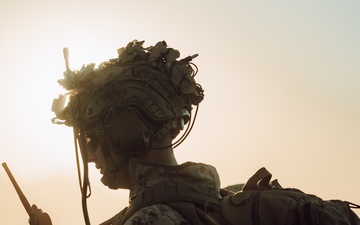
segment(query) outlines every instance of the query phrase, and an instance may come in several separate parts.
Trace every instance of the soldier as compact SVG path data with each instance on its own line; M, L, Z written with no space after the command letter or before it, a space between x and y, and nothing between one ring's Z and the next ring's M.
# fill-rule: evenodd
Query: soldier
M187 162L179 166L172 150L185 139L190 131L194 122L199 104L203 99L203 90L194 78L198 69L191 61L196 55L177 60L180 55L179 51L168 47L165 41L158 42L156 45L145 48L142 42L134 40L125 47L118 49L118 57L102 63L96 69L94 64L85 65L78 71L71 71L66 60L67 71L59 82L67 91L66 95L54 100L53 109L56 115L52 122L73 127L75 140L80 149L84 164L84 177L82 186L83 204L85 222L89 225L86 204L88 186L87 175L87 163L93 163L103 176L101 179L102 183L112 189L129 189L129 206L102 224L151 225L149 224L202 224L211 222L216 223L209 216L213 211L210 203L198 204L180 200L186 198L195 198L192 193L200 193L212 199L220 199L220 181L215 168L207 164ZM181 130L183 134L174 142ZM192 112L193 106L196 106L196 113ZM67 97L68 105L63 105ZM45 221L39 225L49 224ZM36 210L38 214L42 211Z
M82 158L84 175L81 183L83 208L85 223L90 224L86 203L89 188L88 175L88 163L94 163L102 175L101 182L112 189L130 189L129 206L101 224L103 225L138 225L187 224L198 225L209 224L213 225L226 224L276 224L335 224L360 225L360 220L350 208L360 208L360 206L346 201L335 200L325 201L314 195L309 195L297 189L283 189L276 180L270 182L271 174L264 168L259 169L244 185L236 185L226 189L220 189L220 181L215 168L207 164L188 162L178 165L172 150L185 139L191 130L199 104L203 99L203 89L195 82L194 77L197 71L196 66L191 61L196 55L177 60L180 55L178 51L170 47L163 41L147 48L143 48L143 42L135 41L118 50L118 58L107 61L95 68L94 64L85 65L80 71L70 71L66 57L66 71L60 83L67 91L68 102L65 107L66 96L61 96L53 102L53 110L56 115L52 122L73 127L75 143L75 147L80 149ZM51 225L51 218L34 205L29 222L32 225ZM174 142L182 129L184 133ZM234 193L228 189L233 189L242 191ZM192 110L193 106L197 106L193 116Z

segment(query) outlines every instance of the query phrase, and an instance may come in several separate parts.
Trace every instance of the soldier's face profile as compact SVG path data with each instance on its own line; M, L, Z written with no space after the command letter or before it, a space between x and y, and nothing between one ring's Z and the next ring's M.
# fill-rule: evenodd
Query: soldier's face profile
M127 159L120 154L115 154L114 151L110 150L110 158L106 159L105 155L101 147L98 143L95 148L88 152L88 163L95 163L95 166L103 176L101 179L102 183L112 189L125 188L129 188L129 184L128 171L127 166L123 166L115 170L111 167L118 164L127 164ZM111 160L111 162L108 161Z

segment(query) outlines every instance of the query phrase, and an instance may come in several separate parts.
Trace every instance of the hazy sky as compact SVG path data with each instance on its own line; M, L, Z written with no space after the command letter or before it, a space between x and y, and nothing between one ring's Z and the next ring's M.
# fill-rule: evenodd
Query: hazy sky
M35 203L50 214L54 224L83 224L80 192L77 181L75 157L71 128L51 124L52 113L51 108L52 101L62 90L56 83L66 68L61 50L67 46L70 51L70 67L75 70L90 62L98 63L117 56L116 50L134 39L145 40L145 46L154 45L157 41L166 40L169 46L180 50L182 58L196 53L200 56L194 60L199 68L197 80L205 90L205 98L200 106L198 118L194 128L188 139L175 151L179 162L192 161L213 164L220 174L222 186L246 181L258 169L264 165L284 187L296 187L325 199L338 198L360 203L359 161L360 155L360 1L264 1L186 1L87 1L75 0L55 1L35 0L31 1L3 0L0 4L0 101L2 105L0 112L0 160L7 163L31 203ZM110 217L126 205L128 192L124 190L112 191L100 183L98 171L91 165L90 173L93 193L88 202L91 222L97 224ZM0 224L26 224L28 218L4 170L0 175Z

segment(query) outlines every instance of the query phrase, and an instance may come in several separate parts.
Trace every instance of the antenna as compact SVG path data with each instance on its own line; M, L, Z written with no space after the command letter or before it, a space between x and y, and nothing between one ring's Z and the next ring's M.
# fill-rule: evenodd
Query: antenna
M34 212L27 199L21 190L18 184L12 174L6 163L5 162L1 164L4 168L12 183L23 205L29 216L29 217L33 217L35 215Z
M70 71L69 62L69 51L67 47L66 47L64 48L63 49L63 53L65 61L66 71Z

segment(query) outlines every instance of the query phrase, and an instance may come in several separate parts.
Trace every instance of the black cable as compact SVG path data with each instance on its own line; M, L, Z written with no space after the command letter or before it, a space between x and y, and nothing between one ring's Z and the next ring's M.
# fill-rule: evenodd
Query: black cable
M181 137L173 143L172 144L171 146L174 148L178 147L185 139L189 132L190 132L189 128L191 123L192 123L192 114L190 111L189 119L186 129L183 133Z
M85 222L86 225L90 225L90 221L87 208L87 200L91 195L91 190L88 173L88 166L87 159L88 157L87 152L85 135L83 129L80 129L80 135L79 139L80 149L82 155L83 167L83 174L82 195L82 202L83 214ZM87 194L88 189L89 190L89 194Z
M185 136L187 136L187 133L190 132L189 129L189 125L191 122L192 121L191 112L190 113L189 120L186 126L186 130L183 133L180 138L178 138L175 142L170 144L166 146L160 147L156 147L156 148L154 147L151 149L156 150L161 150L166 149L170 147L174 148L181 144L185 139Z
M186 131L183 136L181 141L179 141L175 142L173 149L174 148L178 147L186 138L187 138L191 131L195 123L196 118L198 113L199 105L196 106L195 114L193 120L191 120L191 115L190 113L190 118L187 130Z
M90 221L88 212L87 207L87 198L90 197L91 193L91 188L88 175L87 153L84 141L85 141L83 132L80 129L80 135L78 129L74 127L73 129L74 133L74 141L76 157L76 161L78 174L78 179L81 193L82 197L82 206L83 214L85 222L86 225L90 225ZM83 181L81 178L80 159L78 151L79 151L79 147L81 153L83 164ZM87 194L88 189L89 190L89 194Z
M195 71L192 67L192 75L190 76L195 77L196 76L198 72L198 68L197 65L191 62L189 62L189 63L191 67L194 66L195 67Z
M75 149L76 161L77 171L78 179L80 190L81 193L82 191L82 183L81 179L80 166L78 150L78 137L77 133L78 133L76 128L74 127L73 127L74 143Z
M83 180L84 178L82 189L82 204L83 214L85 222L86 225L90 225L90 221L87 208L87 198L90 197L91 193L91 190L88 196L87 193L87 191L90 186L88 178L88 167L86 161L84 164L84 175ZM85 165L86 163L86 167Z

